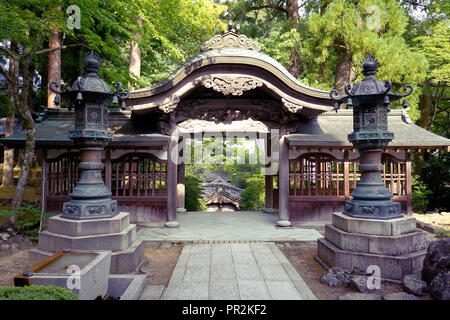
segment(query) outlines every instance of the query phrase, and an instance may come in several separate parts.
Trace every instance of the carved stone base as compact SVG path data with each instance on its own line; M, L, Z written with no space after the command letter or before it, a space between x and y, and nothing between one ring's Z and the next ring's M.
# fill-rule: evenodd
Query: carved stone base
M170 220L172 221L167 221L164 225L169 228L176 228L180 226L178 225L180 225L178 221L174 220Z
M95 199L85 200L87 199L79 200L73 199L69 201L64 203L63 208L62 218L79 220L88 219L111 218L117 215L118 213L117 201L109 198L105 199Z
M279 220L278 222L277 220L277 225L280 227L289 227L291 226L291 222L287 220Z
M372 219L380 219L384 220L400 218L402 217L400 203L391 200L383 201L377 201L369 200L371 201L357 200L353 199L352 201L346 201L344 205L344 214L351 217L355 218Z
M380 276L382 280L401 281L405 275L421 269L426 252L425 232L416 229L414 218L409 217L387 220L361 219L349 217L341 213L332 213L332 225L326 225L325 232L325 238L318 239L318 259L328 267L340 267L349 271L357 270L363 273L367 272L369 267L376 266L380 268Z

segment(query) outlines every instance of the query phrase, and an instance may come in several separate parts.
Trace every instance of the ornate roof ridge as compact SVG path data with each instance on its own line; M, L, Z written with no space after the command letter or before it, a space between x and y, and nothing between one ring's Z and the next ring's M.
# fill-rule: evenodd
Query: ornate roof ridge
M239 48L256 51L258 52L261 51L261 47L253 40L242 34L239 34L240 26L238 23L234 29L231 21L229 21L228 30L220 34L215 36L207 41L200 47L200 51L203 52L215 49L219 49L229 47L235 48Z

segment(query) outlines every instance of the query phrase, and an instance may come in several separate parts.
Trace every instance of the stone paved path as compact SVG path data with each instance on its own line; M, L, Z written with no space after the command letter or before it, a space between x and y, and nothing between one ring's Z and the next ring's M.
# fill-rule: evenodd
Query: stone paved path
M259 212L191 212L184 214L178 214L179 228L146 228L140 229L136 236L147 241L159 241L186 242L222 240L235 240L268 241L280 242L299 241L315 241L323 236L317 231L310 228L277 228L275 223L279 219L278 214L274 214Z
M238 300L315 300L316 298L303 280L275 244L258 242L260 243L223 243L201 244L185 244L168 285L162 297L163 300L175 299L180 300L219 300L223 299Z

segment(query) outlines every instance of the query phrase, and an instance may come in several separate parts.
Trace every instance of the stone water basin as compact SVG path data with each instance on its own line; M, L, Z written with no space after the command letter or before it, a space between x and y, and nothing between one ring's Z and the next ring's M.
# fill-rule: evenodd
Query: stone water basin
M15 286L37 285L52 285L66 288L70 290L78 296L80 300L93 300L100 296L103 297L108 293L108 282L111 259L111 251L73 251L65 252L61 251L34 265L26 271L14 278L14 282Z

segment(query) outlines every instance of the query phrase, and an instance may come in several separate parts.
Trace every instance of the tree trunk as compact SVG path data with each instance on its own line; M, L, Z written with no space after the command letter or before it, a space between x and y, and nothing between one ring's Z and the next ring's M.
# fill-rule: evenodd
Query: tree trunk
M27 182L34 156L35 146L35 126L29 106L28 95L28 91L32 82L32 75L29 69L31 64L32 54L30 54L23 65L23 80L22 91L20 95L20 99L16 99L16 106L23 120L23 129L26 130L26 142L24 156L19 179L17 184L12 206L13 208L17 208L21 206ZM15 217L12 217L11 222L15 222Z
M351 84L353 81L355 76L351 66L351 63L350 58L348 52L341 51L339 60L336 72L336 80L335 87L341 94L345 93L344 89L347 84Z
M13 172L14 168L14 148L7 148L5 145L4 150L3 177L2 178L2 187L9 187L14 186ZM13 107L9 107L7 112L6 127L5 137L7 137L14 134L15 120L15 112ZM18 62L10 57L9 68L9 72L10 76L14 79L18 79ZM14 85L8 82L8 97L13 104L15 95L14 90L17 90ZM11 50L14 50L14 45L15 44L11 43Z
M130 45L130 55L129 72L136 78L140 78L141 68L141 51L138 44L135 40L131 40ZM140 39L142 35L140 33L133 31L133 34L138 36ZM136 17L136 21L137 20L139 24L142 24L142 20L140 17ZM138 89L137 88L133 88L130 84L130 88L134 89Z
M299 20L298 22L299 16L298 11L299 9L297 0L289 0L287 4L287 16L288 20L293 22L292 23L293 27L297 29L299 25ZM302 71L301 68L301 62L302 64L301 57L300 57L296 55L294 50L293 50L290 56L290 60L291 64L288 68L289 73L291 73L296 79L300 75Z
M131 40L130 47L130 55L129 72L133 74L136 78L140 78L141 64L141 52L137 42L133 40Z
M61 79L61 50L57 50L48 53L48 82L53 81L60 83ZM56 48L61 46L60 33L58 32L54 32L51 37L49 44L49 48ZM48 108L60 108L54 104L54 97L57 95L48 88L48 93L47 104Z

